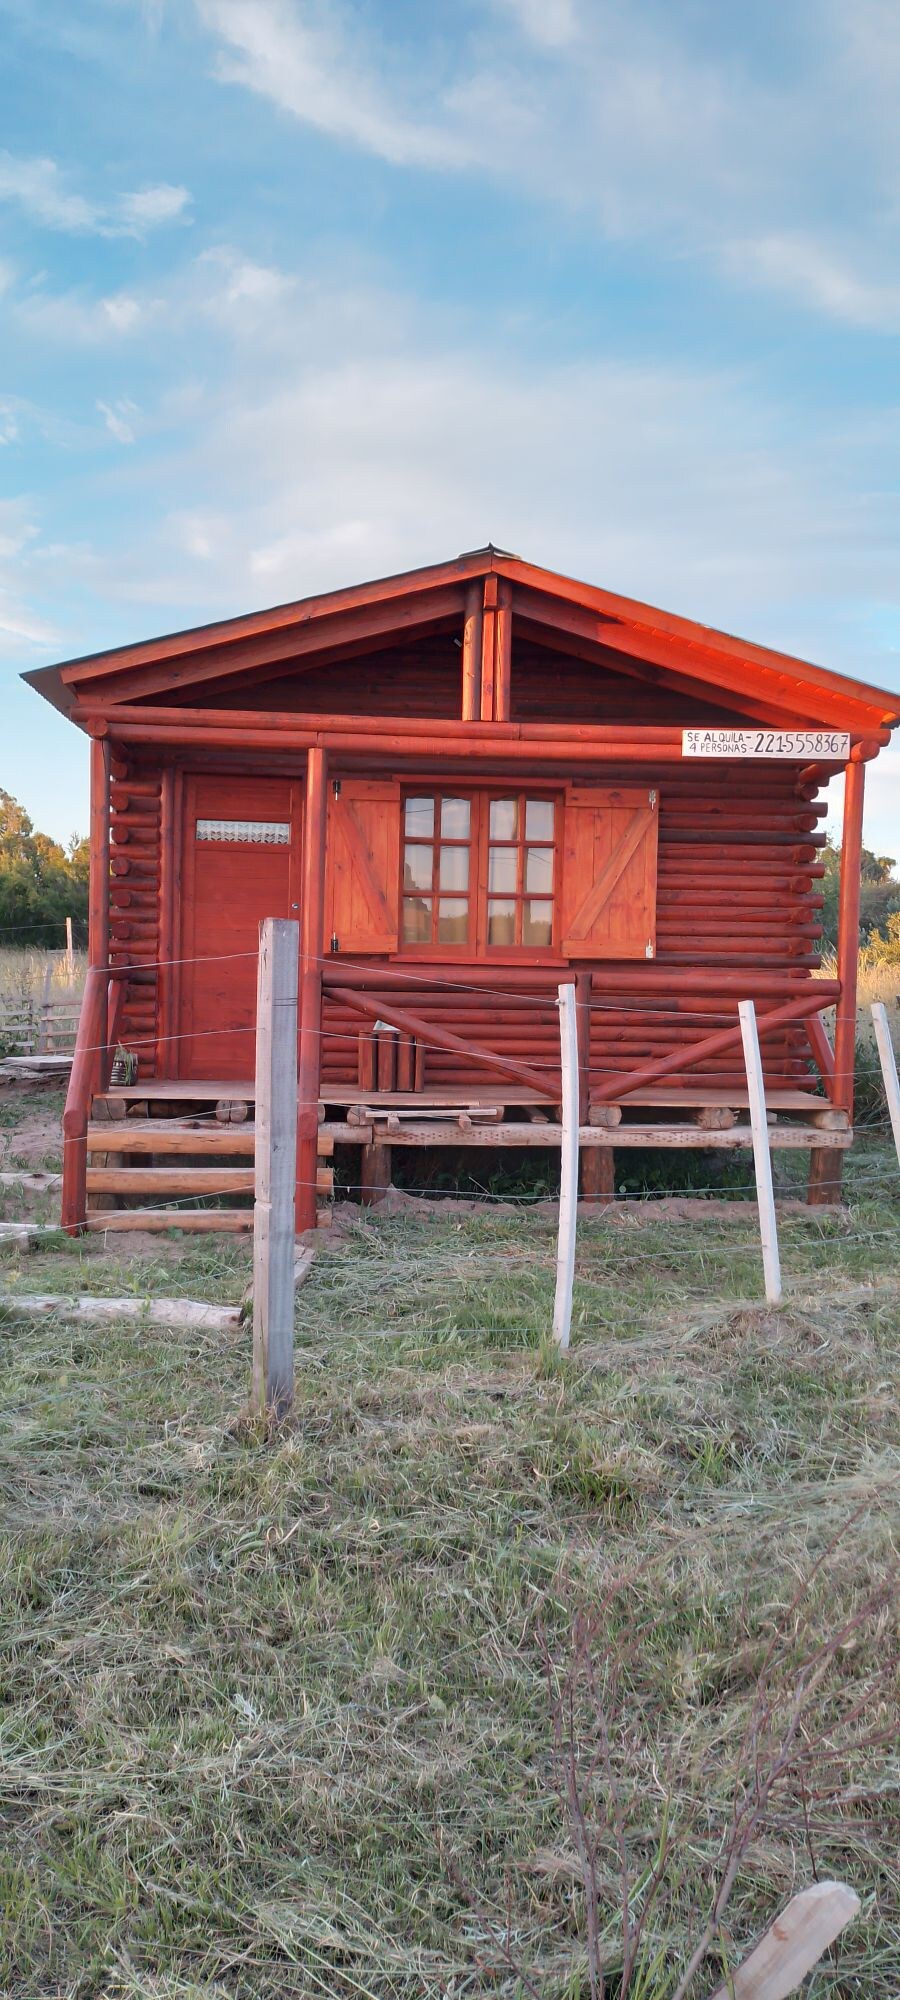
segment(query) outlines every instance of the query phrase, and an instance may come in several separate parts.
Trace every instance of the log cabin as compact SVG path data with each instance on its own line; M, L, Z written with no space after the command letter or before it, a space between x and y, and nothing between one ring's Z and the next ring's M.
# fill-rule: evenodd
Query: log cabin
M243 1227L251 1220L256 962L261 918L294 915L301 925L297 1227L314 1224L335 1143L356 1148L354 1183L371 1200L389 1183L394 1146L559 1146L558 984L576 984L583 1198L609 1199L619 1147L750 1145L737 1001L757 1003L772 1146L809 1148L811 1201L835 1199L852 1134L860 860L865 769L900 716L900 696L541 568L489 546L440 564L44 668L24 677L89 736L91 768L90 964L65 1115L64 1226L140 1226ZM833 977L820 973L823 787L846 771L838 960ZM133 1080L110 1087L116 1049L137 1059Z

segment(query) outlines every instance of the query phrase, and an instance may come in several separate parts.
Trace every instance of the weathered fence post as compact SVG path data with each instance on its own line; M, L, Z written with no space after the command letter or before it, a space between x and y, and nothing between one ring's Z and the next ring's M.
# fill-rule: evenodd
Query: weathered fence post
M279 1418L291 1405L294 1375L294 1211L298 1085L297 1048L299 924L294 920L266 918L260 928L257 1000L254 1247L253 1252L253 1349L251 1407L257 1415L271 1409Z
M900 1082L898 1078L897 1064L886 1009L884 1002L872 1002L871 1010L876 1041L881 1066L893 1135L899 1162L900 1158Z
M553 1322L553 1338L563 1351L569 1347L575 1258L579 1154L579 1074L575 988L571 982L559 986L562 1113L559 1214L556 1287Z
M65 950L66 962L67 983L70 989L74 986L75 980L74 946L73 939L73 927L72 918L67 916L65 920L66 938L66 946Z
M782 1299L780 1263L761 1057L754 1001L739 1001L739 1014L747 1079L766 1297L770 1304L779 1304Z

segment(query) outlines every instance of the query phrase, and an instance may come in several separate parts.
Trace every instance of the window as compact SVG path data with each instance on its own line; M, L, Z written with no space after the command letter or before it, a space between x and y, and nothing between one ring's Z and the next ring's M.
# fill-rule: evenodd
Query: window
M196 822L196 839L201 842L233 843L290 846L291 827L289 823L198 818Z
M404 825L402 941L408 945L465 945L470 939L470 901L472 801L464 797L441 794L406 797L404 812Z
M411 948L443 947L547 950L553 948L556 857L556 807L553 800L512 792L501 796L418 793L407 796L404 803L402 881L402 944Z

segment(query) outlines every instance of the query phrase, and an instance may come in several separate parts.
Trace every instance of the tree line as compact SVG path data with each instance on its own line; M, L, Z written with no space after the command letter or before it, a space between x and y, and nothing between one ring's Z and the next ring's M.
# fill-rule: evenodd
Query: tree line
M0 946L27 946L37 950L63 948L66 943L65 919L72 917L75 943L85 944L87 934L89 853L87 840L73 836L67 848L35 829L27 811L6 791L0 788Z

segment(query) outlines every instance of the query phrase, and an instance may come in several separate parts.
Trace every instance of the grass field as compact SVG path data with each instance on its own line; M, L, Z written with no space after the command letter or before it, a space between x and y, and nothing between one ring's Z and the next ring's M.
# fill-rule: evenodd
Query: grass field
M848 1217L790 1215L781 1222L788 1304L778 1313L760 1306L759 1246L745 1208L684 1221L635 1203L581 1225L572 1357L563 1365L545 1344L553 1290L553 1220L528 1210L353 1220L319 1255L297 1303L298 1385L294 1417L270 1439L244 1421L249 1337L67 1325L64 1294L84 1290L237 1299L249 1252L236 1242L155 1243L136 1260L89 1240L4 1264L0 1413L3 1897L0 1991L17 1999L275 2000L275 1996L429 2000L496 1995L585 2000L590 1930L614 2000L621 1966L621 1833L635 1913L648 1906L631 1996L669 2000L720 1873L734 1804L763 1795L713 1955L690 1990L702 1999L785 1899L817 1873L848 1879L862 1896L862 1913L811 1981L813 2000L894 2000L900 1988L895 1613L887 1600L897 1536L899 1219L889 1155L873 1151L853 1157ZM806 1664L809 1680L791 1764L769 1794L764 1786ZM59 1292L59 1319L31 1323L14 1305L23 1289ZM664 1838L670 1841L655 1901L649 1883Z

